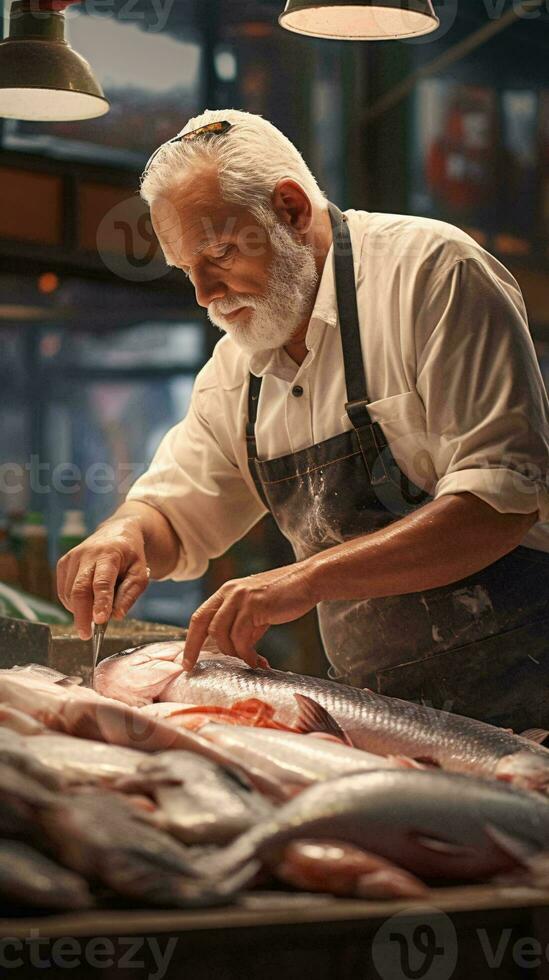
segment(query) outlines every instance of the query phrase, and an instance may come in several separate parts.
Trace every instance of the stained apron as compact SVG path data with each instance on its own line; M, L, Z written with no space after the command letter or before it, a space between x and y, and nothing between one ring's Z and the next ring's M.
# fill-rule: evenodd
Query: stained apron
M549 727L549 700L547 689L549 665L549 554L520 546L486 568L452 584L415 593L364 600L324 601L317 606L321 637L330 664L329 675L350 684L475 717L518 730L533 727ZM333 204L329 205L334 241L335 280L347 395L346 409L352 429L297 452L271 459L258 459L255 428L262 378L250 374L246 435L250 470L259 494L300 561L323 550L383 528L432 499L426 491L416 487L398 467L382 429L370 416L359 325L351 240L346 218Z

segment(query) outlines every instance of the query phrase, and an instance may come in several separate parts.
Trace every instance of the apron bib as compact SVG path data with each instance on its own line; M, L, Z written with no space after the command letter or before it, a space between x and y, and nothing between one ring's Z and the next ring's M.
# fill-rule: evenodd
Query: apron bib
M317 607L321 634L332 678L410 700L422 700L438 707L521 729L549 724L549 710L544 706L549 658L547 638L549 622L549 555L521 546L492 565L456 583L418 593L372 599L321 602ZM432 499L427 492L414 485L398 467L380 425L370 419L358 316L351 241L345 216L330 203L334 243L335 279L347 394L346 411L354 428L295 453L267 460L257 458L255 426L262 379L250 374L246 435L250 470L258 492L293 549L298 561L333 546L384 527Z

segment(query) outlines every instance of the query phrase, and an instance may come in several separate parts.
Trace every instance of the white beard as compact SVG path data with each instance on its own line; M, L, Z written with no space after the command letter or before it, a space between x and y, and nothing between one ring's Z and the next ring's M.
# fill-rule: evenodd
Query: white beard
M230 304L225 300L215 300L208 306L208 317L213 324L230 335L239 346L248 353L283 347L292 337L310 312L318 280L313 248L298 243L285 227L276 221L268 231L273 251L273 258L265 295L261 297L241 295ZM245 306L250 308L239 320L228 321L224 315Z

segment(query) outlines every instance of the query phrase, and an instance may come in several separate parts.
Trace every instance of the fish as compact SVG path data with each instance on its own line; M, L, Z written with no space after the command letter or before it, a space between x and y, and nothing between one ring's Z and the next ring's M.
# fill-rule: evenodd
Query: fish
M184 641L160 641L155 643L145 644L120 652L102 660L96 668L94 678L94 689L99 693L119 700L131 706L140 707L153 703L167 684L182 674L185 645ZM220 659L234 662L234 658L226 656L214 647L210 649L207 645L201 650L199 658L200 662L210 659ZM263 668L268 668L269 664L265 657L258 656L258 665Z
M212 722L201 728L201 734L228 753L252 779L256 771L268 774L273 783L280 786L279 799L287 799L313 783L337 777L345 773L366 771L377 768L398 768L402 765L415 765L409 761L378 756L343 744L335 740L320 739L312 735L305 736L291 732L226 725Z
M276 810L272 818L261 822L215 854L200 857L200 874L217 879L243 872L252 880L263 865L272 863L291 841L306 839L331 839L356 846L390 861L419 878L472 880L484 880L523 864L527 857L546 852L549 847L549 804L543 797L502 783L438 770L408 770L402 769L350 774L312 786Z
M46 725L33 718L33 717L23 712L4 704L0 704L0 726L3 728L8 728L19 734L29 735L43 733L48 730Z
M50 765L49 760L45 766L38 757L28 750L26 738L11 730L0 726L0 762L8 766L12 766L20 773L30 776L38 781L41 785L53 790L62 788L64 780L60 778L59 773Z
M192 673L183 672L168 683L160 693L159 700L180 702L197 706L214 703L229 708L237 701L253 697L274 709L274 718L282 725L296 727L300 711L295 695L304 695L325 709L346 734L354 746L379 755L410 758L455 772L467 773L509 781L520 787L549 793L549 750L519 735L474 719L323 679L270 669L266 670L236 665L232 659L210 657L197 663Z
M294 726L286 725L276 720L273 706L253 697L234 702L230 708L217 705L205 705L195 706L178 703L162 702L144 706L141 710L149 716L162 719L177 727L197 731L210 721L227 725L236 725L284 731L296 734L303 734L311 732L331 737L335 740L349 744L349 740L345 733L325 709L306 696L295 694L297 708Z
M52 732L23 740L19 750L26 753L57 778L63 788L86 785L110 786L114 791L141 795L132 797L134 804L155 814L157 824L187 843L225 843L271 811L268 801L233 771L194 753L176 750L151 754L128 748Z
M87 880L100 883L120 895L148 904L186 907L219 904L232 896L239 885L238 877L215 885L198 877L186 848L167 833L151 823L149 815L118 794L100 788L75 790L70 793L52 792L30 776L21 774L16 768L0 762L0 836L14 838L20 837Z
M82 684L82 678L79 676L67 675L54 668L42 664L30 663L29 664L15 665L9 668L0 669L0 673L9 672L17 672L31 678L38 680L44 680L64 686L78 686Z
M220 766L196 754L183 751L169 751L151 756L141 763L134 777L124 784L124 789L141 790L150 794L158 806L157 816L158 824L187 844L219 844L227 842L272 813L272 805L248 783L228 768Z
M223 765L236 766L228 756L198 733L174 727L156 719L148 717L139 710L116 700L104 697L93 690L76 686L66 687L17 672L7 671L0 675L0 702L16 709L47 725L49 729L82 738L147 752L180 749L193 751ZM267 777L258 776L256 781L258 790L270 792L272 788Z
M96 667L94 678L94 688L98 693L121 701L131 706L139 707L151 703L169 681L181 673L184 650L184 641L160 641L134 647L103 660Z
M40 809L54 804L56 796L50 787L42 783L32 774L22 771L19 759L9 760L0 757L0 837L21 838L31 840L36 829L36 814Z
M27 754L47 771L52 773L64 787L89 784L94 785L114 785L136 773L140 765L149 758L149 754L135 749L89 739L79 738L66 734L48 731L24 739L19 751Z
M53 853L61 862L88 880L98 882L124 897L150 905L187 908L223 904L239 889L239 878L214 884L196 876L187 848L162 830L145 821L131 803L108 791L81 792L63 796L54 805L43 808L39 816L40 829Z
M337 841L309 840L297 840L286 846L281 857L274 862L272 870L276 878L301 890L316 892L328 892L336 896L368 899L415 898L425 897L430 891L420 879L383 858L357 847Z
M87 882L79 875L62 867L22 841L2 840L0 844L0 903L9 903L11 912L11 906L26 906L39 909L86 909L94 904Z

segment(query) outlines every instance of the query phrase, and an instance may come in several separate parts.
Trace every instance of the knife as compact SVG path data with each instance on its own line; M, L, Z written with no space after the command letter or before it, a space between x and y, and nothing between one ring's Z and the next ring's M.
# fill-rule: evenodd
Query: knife
M95 671L99 658L103 643L104 637L111 617L104 623L99 624L94 622L92 624L92 655L91 686L93 689ZM124 579L118 577L114 590L112 608L115 607L118 589ZM146 566L146 571L147 579L150 579L151 571L149 566Z
M94 622L92 625L92 658L91 679L90 684L93 689L95 671L99 658L105 634L109 621L108 619L105 623L99 624Z

